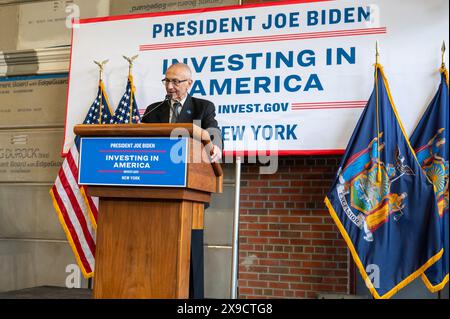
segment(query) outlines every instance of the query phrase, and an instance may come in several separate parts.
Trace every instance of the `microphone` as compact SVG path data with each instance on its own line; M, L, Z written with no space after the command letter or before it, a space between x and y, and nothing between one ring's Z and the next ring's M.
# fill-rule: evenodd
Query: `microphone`
M170 101L171 100L171 96L170 94L166 94L165 98L164 99L164 100L147 112L144 113L141 117L142 120L143 118L157 109L163 104L167 101Z

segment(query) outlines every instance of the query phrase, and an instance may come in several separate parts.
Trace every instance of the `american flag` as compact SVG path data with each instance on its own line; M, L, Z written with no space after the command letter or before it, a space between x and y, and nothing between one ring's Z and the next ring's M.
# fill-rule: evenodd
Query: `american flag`
M80 138L77 136L72 147L67 154L53 186L50 191L51 196L61 224L65 232L79 266L83 274L87 278L92 277L94 272L95 258L95 233L98 210L98 198L88 196L86 190L85 186L78 185L78 161ZM86 116L83 124L110 124L112 120L112 114L104 88L103 82L100 79L97 95Z
M139 111L137 105L135 97L135 88L133 82L133 78L129 74L127 83L126 90L121 99L117 107L111 123L117 124L140 123L141 119Z

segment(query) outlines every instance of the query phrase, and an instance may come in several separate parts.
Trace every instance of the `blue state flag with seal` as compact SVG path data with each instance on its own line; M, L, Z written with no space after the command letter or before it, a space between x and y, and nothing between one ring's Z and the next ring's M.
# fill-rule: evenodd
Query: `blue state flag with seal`
M449 87L448 72L444 65L440 68L441 78L441 82L437 92L419 122L410 139L411 144L415 151L420 164L429 178L434 184L439 212L441 229L441 239L443 243L444 251L443 257L429 268L425 272L422 276L423 281L431 292L436 292L444 288L449 279L449 219L448 215L449 201L449 102Z
M334 182L325 200L327 207L349 248L356 265L373 297L385 299L389 298L419 276L428 268L441 258L443 251L440 234L438 207L432 184L423 171L408 140L394 105L382 67L378 62L375 66L374 89L353 133L341 162Z

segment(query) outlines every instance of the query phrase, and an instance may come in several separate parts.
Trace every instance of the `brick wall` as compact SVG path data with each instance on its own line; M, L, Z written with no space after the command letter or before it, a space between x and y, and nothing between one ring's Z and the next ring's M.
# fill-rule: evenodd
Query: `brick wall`
M316 298L319 293L349 293L348 249L323 202L324 198L330 187L339 163L340 156L280 157L278 171L271 175L261 175L257 164L243 164L241 178L239 253L239 298Z

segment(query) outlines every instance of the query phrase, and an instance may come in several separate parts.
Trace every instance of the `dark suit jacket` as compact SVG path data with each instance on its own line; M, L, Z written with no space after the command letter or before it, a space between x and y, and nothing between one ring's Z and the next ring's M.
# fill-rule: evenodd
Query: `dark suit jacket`
M222 139L215 116L215 107L213 103L207 100L193 97L188 95L186 99L181 112L177 121L177 123L191 123L195 120L200 120L202 129L217 129L217 133L219 137L220 141L215 140L213 135L211 136L212 142L217 145L222 149ZM146 114L140 121L144 123L169 123L170 101L165 101L164 103L158 102L152 104L148 106L144 114Z
M213 103L207 100L193 97L188 95L183 106L182 111L179 116L177 123L191 123L195 120L200 120L202 129L207 129L213 127L218 129L218 124L215 118L215 108ZM142 123L166 123L169 121L170 103L171 102L167 101L158 107L159 101L148 106L146 110L147 115L142 118ZM157 107L154 111L150 111L156 107Z

